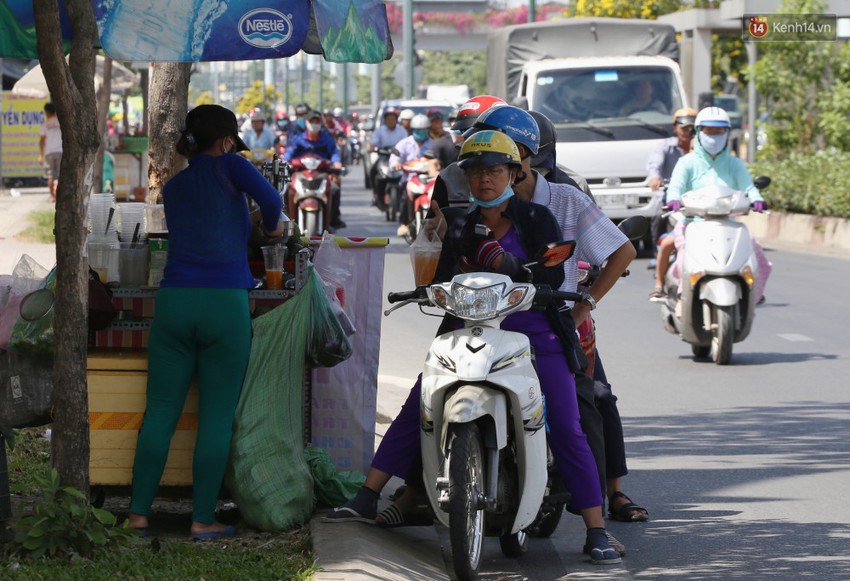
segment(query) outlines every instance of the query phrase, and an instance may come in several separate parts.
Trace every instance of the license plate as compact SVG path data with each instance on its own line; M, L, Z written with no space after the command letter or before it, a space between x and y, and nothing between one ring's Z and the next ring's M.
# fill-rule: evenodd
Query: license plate
M638 194L595 194L596 200L600 207L610 207L633 206L638 206Z

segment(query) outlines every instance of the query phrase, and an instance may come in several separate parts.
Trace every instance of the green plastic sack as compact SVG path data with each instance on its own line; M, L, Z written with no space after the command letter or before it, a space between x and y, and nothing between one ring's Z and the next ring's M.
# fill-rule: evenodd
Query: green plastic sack
M303 385L307 331L311 324L311 297L314 287L321 284L311 268L304 287L299 293L281 305L253 321L253 335L250 358L235 417L235 426L225 483L248 526L264 531L279 532L301 525L310 519L314 506L313 481L303 451Z
M329 454L324 448L307 447L303 453L310 468L314 482L314 491L317 503L320 505L332 508L337 507L354 497L365 482L365 475L358 471L337 471Z

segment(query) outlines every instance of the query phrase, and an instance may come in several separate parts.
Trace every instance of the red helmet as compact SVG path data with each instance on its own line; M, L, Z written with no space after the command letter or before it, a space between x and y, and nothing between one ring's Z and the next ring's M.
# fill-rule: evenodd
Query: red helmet
M470 99L461 106L457 113L457 118L451 128L451 130L464 132L472 126L480 114L495 106L506 105L507 103L501 98L489 95L479 95Z

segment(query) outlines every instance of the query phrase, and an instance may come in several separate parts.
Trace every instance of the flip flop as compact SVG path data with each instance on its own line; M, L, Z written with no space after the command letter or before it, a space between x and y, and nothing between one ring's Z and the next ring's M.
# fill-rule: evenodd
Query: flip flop
M375 524L375 518L370 519L363 516L357 511L351 507L343 506L335 509L322 518L322 522L329 522L333 523L338 522L361 522L369 524Z
M609 518L622 522L645 522L649 520L648 511L646 508L632 502L630 498L621 492L614 492L609 499ZM621 498L625 499L626 503L614 508L614 500ZM644 511L644 513L631 514L635 511Z
M429 526L433 524L433 517L429 513L422 511L416 511L405 515L396 505L391 505L379 513L378 518L382 520L380 522L376 519L376 525L381 528L394 528L406 526Z
M237 532L235 527L231 525L225 525L224 529L220 531L213 531L205 533L196 533L191 535L193 540L213 540L235 536Z

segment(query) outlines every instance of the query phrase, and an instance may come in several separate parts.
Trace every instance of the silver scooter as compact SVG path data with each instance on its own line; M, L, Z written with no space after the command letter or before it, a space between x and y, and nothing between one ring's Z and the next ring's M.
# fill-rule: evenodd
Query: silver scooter
M746 225L734 220L733 216L748 214L750 202L745 192L734 190L721 185L712 185L683 194L681 212L685 219L694 219L686 226L681 277L681 295L679 295L679 282L673 267L669 268L665 277L665 298L661 303L662 322L665 330L680 337L692 347L693 355L698 358L710 357L718 366L730 363L733 343L741 342L748 336L754 319L755 289L759 274L752 238ZM770 178L761 177L756 180L756 187L763 189L770 183Z

